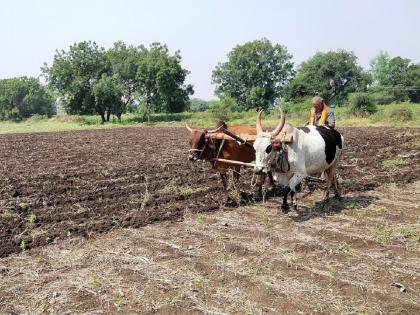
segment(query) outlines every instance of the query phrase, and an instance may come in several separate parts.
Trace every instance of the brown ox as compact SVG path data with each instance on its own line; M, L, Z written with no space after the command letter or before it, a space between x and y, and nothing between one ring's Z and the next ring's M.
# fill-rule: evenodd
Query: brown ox
M217 157L218 158L249 163L255 160L255 152L252 147L244 144L239 144L235 141L225 141L211 138L211 134L220 131L223 127L232 133L237 135L242 134L257 135L257 130L255 127L237 126L231 126L227 127L225 123L221 122L218 127L212 130L203 130L193 129L186 125L191 134L189 141L190 147L188 158L189 161L205 160L209 161L213 169L220 174L223 186L226 196L226 202L230 201L227 188L227 173L228 169L233 169L233 185L236 190L237 203L240 204L240 195L239 182L241 166L212 160ZM255 196L260 198L263 183L264 183L267 175L263 174L257 184L257 189ZM276 130L280 127L280 123Z

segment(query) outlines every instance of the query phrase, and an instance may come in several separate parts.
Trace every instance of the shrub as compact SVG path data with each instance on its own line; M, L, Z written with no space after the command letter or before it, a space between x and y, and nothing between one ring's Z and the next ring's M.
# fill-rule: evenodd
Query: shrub
M42 121L46 120L49 118L45 115L35 114L33 115L25 121L29 123Z
M372 97L367 93L363 92L356 92L358 93L353 93L349 95L348 103L349 110L351 114L363 117L367 116L376 112L377 110L376 106L373 101Z
M395 98L393 94L383 90L379 91L374 91L370 93L372 99L374 104L379 105L385 105L390 104L395 101Z
M234 99L229 97L225 97L220 100L221 101L211 102L211 103L208 110L213 120L217 122L222 121L226 121L232 118L234 113L239 111L239 107Z
M391 111L389 115L392 120L399 121L409 121L413 120L413 112L409 109L398 108L391 110Z

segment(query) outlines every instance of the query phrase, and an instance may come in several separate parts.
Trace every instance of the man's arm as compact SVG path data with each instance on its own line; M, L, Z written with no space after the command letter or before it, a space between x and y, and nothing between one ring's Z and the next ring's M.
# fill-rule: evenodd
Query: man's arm
M333 128L335 128L335 117L333 112L328 112L327 114L326 123L325 123L328 127Z

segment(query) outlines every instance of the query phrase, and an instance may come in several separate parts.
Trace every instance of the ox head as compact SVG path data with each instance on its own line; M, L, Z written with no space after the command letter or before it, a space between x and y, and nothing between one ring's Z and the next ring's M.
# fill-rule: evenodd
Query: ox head
M274 159L274 152L273 147L279 144L273 142L273 138L277 136L280 132L284 126L285 122L285 117L282 111L279 123L276 127L272 132L264 132L262 128L261 122L261 118L262 110L257 115L256 123L257 135L256 139L253 145L255 150L255 154L256 158L255 162L254 173L257 174L267 173L271 170L271 165Z
M212 158L212 153L216 148L213 142L210 138L210 134L220 131L225 125L224 123L214 129L206 130L193 129L186 124L187 129L190 133L189 145L190 147L188 156L188 160L192 161L196 161L202 159L208 159Z

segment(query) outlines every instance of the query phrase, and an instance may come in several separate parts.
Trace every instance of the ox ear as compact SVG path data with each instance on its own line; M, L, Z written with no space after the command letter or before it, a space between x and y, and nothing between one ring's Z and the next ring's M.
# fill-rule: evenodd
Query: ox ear
M268 146L267 147L265 151L268 155L272 150L272 144L271 144Z

